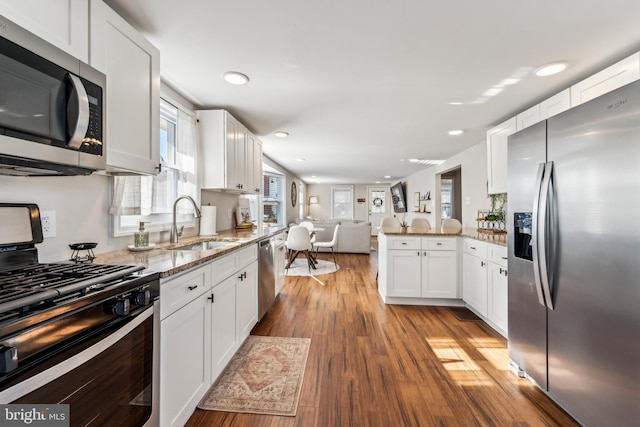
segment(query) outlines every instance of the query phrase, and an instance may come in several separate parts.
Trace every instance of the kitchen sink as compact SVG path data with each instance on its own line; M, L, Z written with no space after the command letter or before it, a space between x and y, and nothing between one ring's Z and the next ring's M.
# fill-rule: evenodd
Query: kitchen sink
M235 245L235 243L230 241L202 241L204 242L193 243L185 245L172 248L168 248L171 250L189 250L198 251L209 250L219 248L227 247Z

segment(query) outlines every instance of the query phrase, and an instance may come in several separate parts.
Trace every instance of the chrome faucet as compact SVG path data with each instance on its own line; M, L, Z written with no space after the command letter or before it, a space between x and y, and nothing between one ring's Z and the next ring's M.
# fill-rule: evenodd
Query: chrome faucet
M195 214L196 218L201 218L201 212L193 198L187 195L184 195L177 198L174 203L173 208L173 217L170 238L170 243L178 243L178 239L182 234L184 228L184 224L179 231L177 230L176 219L176 210L178 202L182 199L188 199L192 204L195 210Z

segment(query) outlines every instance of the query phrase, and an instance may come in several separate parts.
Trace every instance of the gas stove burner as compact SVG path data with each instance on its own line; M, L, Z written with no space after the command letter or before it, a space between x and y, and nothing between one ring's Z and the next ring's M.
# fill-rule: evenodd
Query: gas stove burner
M93 252L93 248L97 247L97 243L76 243L68 245L73 251L70 260L76 263L92 262L95 258L95 254ZM80 251L88 251L84 256L80 256Z

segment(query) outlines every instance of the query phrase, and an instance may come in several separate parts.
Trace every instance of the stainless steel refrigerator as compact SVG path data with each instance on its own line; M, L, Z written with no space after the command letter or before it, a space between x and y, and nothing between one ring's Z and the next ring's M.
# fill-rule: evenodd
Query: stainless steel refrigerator
M640 426L640 82L635 82L512 135L508 140L509 260L509 324L508 350L511 361L532 379L553 399L580 422L589 426Z

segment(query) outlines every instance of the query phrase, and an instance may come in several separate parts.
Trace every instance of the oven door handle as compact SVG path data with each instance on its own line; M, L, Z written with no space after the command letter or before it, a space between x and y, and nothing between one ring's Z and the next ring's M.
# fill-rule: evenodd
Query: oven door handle
M144 310L121 328L90 347L64 361L17 384L0 392L0 404L9 403L40 388L66 374L114 345L146 320L153 315L154 311L153 304L148 309Z

